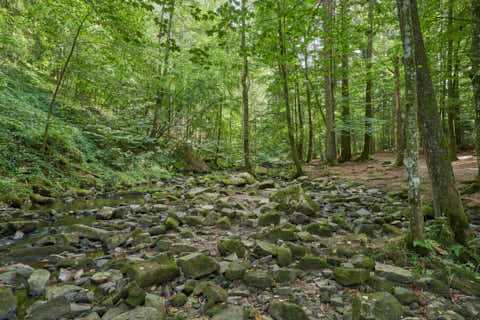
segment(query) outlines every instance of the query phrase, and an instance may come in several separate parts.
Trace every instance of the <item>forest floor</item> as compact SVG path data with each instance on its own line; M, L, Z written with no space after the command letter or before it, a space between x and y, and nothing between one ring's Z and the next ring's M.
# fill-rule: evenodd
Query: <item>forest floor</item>
M405 167L396 168L392 166L396 158L396 154L384 152L373 154L371 160L360 162L354 161L327 168L328 173L339 176L347 177L352 180L356 180L361 181L370 186L389 191L399 191L407 189L407 173ZM458 154L458 160L452 163L458 187L461 189L467 183L475 178L477 174L477 157L470 152ZM431 201L431 183L426 163L424 156L420 155L419 166L422 185L421 186L421 193L424 201ZM325 175L325 169L320 169L317 167L323 164L320 160L315 160L306 170L310 176ZM472 205L480 205L480 192L475 193L462 196L464 200L468 200Z

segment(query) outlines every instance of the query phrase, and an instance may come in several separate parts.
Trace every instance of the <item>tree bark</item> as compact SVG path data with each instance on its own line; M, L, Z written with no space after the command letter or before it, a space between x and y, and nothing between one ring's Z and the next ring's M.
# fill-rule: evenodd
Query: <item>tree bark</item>
M416 79L419 123L425 146L425 155L430 177L432 182L434 208L437 217L443 215L447 216L451 227L455 235L455 240L459 243L466 245L473 238L473 234L463 207L460 196L455 184L455 179L452 166L448 156L447 143L443 135L439 113L433 85L429 69L428 62L421 29L416 0L410 0L411 10L411 18L415 60L416 66Z
M288 137L291 149L293 161L296 169L296 177L305 175L303 169L297 153L296 142L295 144L293 122L292 120L290 103L289 98L288 77L287 70L287 54L285 45L284 32L284 23L282 23L282 10L279 2L277 2L278 16L278 32L280 49L279 56L279 69L282 82L283 93L285 102L288 131Z
M254 176L254 171L251 163L250 156L249 140L250 136L249 131L249 105L248 78L249 69L246 48L246 0L242 0L241 8L242 10L242 19L241 26L242 30L241 41L241 47L243 58L242 90L243 112L243 140L244 158L245 170Z
M472 75L473 99L475 114L475 127L474 131L475 135L475 145L477 157L477 170L478 168L477 178L480 179L480 1L476 0L471 0L472 10L472 40L471 51Z
M373 117L372 102L372 86L373 88L372 69L373 46L374 20L374 12L375 0L369 0L369 9L368 18L369 24L368 37L368 41L366 53L366 63L367 67L366 78L367 76L366 84L365 107L365 126L364 145L362 153L360 157L361 160L368 160L371 153L372 139L372 125L370 121Z
M453 26L454 6L454 0L449 0L448 9L448 25L447 30L448 34L447 55L447 66L448 100L448 107L447 111L448 117L448 136L449 142L448 147L449 157L452 162L458 160L456 153L457 148L456 141L455 125L456 111L455 91L454 78L453 62L454 58L454 43L453 39L455 35L454 34Z
M72 44L71 48L64 65L57 80L56 88L52 96L49 106L49 110L46 121L44 130L43 139L43 147L46 148L48 138L48 134L52 115L53 115L53 107L57 96L63 81L64 76L67 69L76 46L78 42L78 39L85 22L90 14L88 12L80 23L76 31Z
M337 161L336 146L335 123L335 102L333 90L333 65L334 61L333 54L333 49L332 30L334 5L332 0L324 0L324 8L326 11L324 22L324 31L325 35L324 44L324 54L326 62L325 74L324 78L325 84L325 94L326 116L326 160L329 165L335 165Z
M394 164L395 167L399 167L403 165L405 146L404 127L402 115L401 96L400 87L400 83L399 58L395 56L395 67L394 71L395 85L395 96L396 128L396 154L397 152L396 160Z
M350 124L350 104L349 81L349 39L346 39L348 33L347 26L347 18L348 0L343 0L341 8L341 20L343 37L344 37L342 45L342 63L341 67L342 81L342 121L344 127ZM351 134L350 129L344 129L341 133L341 154L339 160L341 162L346 162L352 160L351 143Z
M410 4L409 0L397 0L397 5L399 20L403 49L403 59L405 78L405 97L406 119L407 143L407 158L405 162L408 176L408 198L410 209L409 237L406 239L409 243L410 247L414 247L415 241L425 242L424 225L424 219L421 210L421 199L419 190L420 184L420 179L418 167L419 134L418 129L416 95L416 73L412 33L410 22ZM398 59L395 67L398 69Z
M308 148L307 159L307 163L308 163L312 162L314 150L313 152L314 144L314 137L313 122L312 117L311 96L311 90L310 85L308 81L305 81L306 90L307 102L308 115L309 137Z
M302 163L304 160L304 138L305 140L304 126L303 109L301 104L299 88L298 77L297 78L295 85L295 89L297 100L298 123L299 136L298 143L298 146L297 144L299 159Z

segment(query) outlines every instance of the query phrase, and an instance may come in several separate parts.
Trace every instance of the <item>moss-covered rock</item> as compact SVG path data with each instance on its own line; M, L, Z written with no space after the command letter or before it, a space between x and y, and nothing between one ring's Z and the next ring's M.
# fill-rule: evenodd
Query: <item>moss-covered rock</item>
M275 281L282 284L288 284L294 282L296 279L299 271L295 269L284 268L280 268L276 270L275 269L273 277Z
M313 256L305 256L300 259L300 260L297 267L303 270L320 270L328 267L329 265L326 259L324 258Z
M218 249L221 255L228 255L234 253L235 253L238 257L243 258L245 255L246 250L244 245L241 241L237 240L229 239L231 240L225 240L221 241L218 245Z
M246 285L252 287L262 289L264 289L272 286L273 282L270 276L264 271L247 271L244 275L243 279Z
M251 268L251 263L247 260L248 261L240 262L236 261L229 264L226 270L225 271L225 278L229 280L235 280L242 279L246 271Z
M329 237L332 235L332 231L330 225L318 223L311 223L305 227L305 230L312 234L317 235L321 237Z
M195 279L215 272L219 269L219 265L217 261L210 257L197 253L193 253L186 256L177 259L177 262L180 266L184 274L187 278L191 278Z
M295 304L287 302L274 301L270 305L268 309L268 313L276 320L307 320L309 319L306 314L304 310L299 306Z
M336 281L344 286L349 286L361 284L365 283L369 277L369 271L365 269L357 268L350 268L338 267L333 270L333 274L335 281Z
M181 307L185 305L188 300L187 296L183 293L178 293L174 295L171 301L171 305L175 307Z
M261 226L278 225L280 222L281 217L279 213L277 212L272 212L270 213L260 214L258 221L259 225Z
M353 301L353 310L352 319L365 319L388 320L401 320L403 313L403 307L393 295L387 292L380 292L369 295L355 295Z
M276 254L277 256L277 262L279 266L284 267L288 266L289 265L293 262L293 257L292 253L290 249L286 247L279 247L277 250Z
M217 303L226 302L228 295L226 290L212 282L199 282L195 288L193 294L196 295L202 294L207 300L207 307L212 306Z
M264 257L270 255L275 256L278 249L278 246L277 246L269 242L257 240L255 244L254 249L254 254L259 257Z
M178 171L185 172L204 173L210 171L210 170L203 159L199 154L195 152L193 148L190 144L185 143L177 146L177 147L174 153L174 157L176 158L175 167Z
M17 303L17 301L11 289L6 287L0 287L0 319L16 319Z
M177 231L179 228L179 221L172 217L167 217L164 224L167 231L173 230L171 231Z
M356 255L358 256L354 256L351 260L352 264L357 268L368 269L366 270L373 271L375 268L375 262L373 258L367 256L361 255Z
M170 261L166 264L160 264L156 262L150 261L134 261L136 262L127 263L123 270L131 278L137 282L140 287L145 288L155 285L164 284L174 279L180 275L180 270L174 261Z
M404 233L402 230L392 225L388 224L383 224L382 226L382 230L384 234L401 235L405 234Z
M283 240L284 241L297 241L298 237L295 231L287 229L281 228L275 228L271 230L264 234L264 238L273 241Z
M232 225L232 224L231 220L227 217L222 217L218 219L217 218L216 225L217 227L224 230L228 230L231 229Z
M28 284L29 294L32 296L37 296L42 295L45 291L45 289L51 274L48 270L40 269L35 269L28 279Z
M287 212L293 212L297 211L305 214L309 216L315 216L319 208L318 204L313 201L304 191L300 185L295 185L276 191L270 195L270 200L277 203L278 209Z

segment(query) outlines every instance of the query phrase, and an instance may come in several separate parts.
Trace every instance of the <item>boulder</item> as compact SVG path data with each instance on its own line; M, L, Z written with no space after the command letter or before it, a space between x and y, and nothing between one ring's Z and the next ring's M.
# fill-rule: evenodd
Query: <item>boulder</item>
M306 314L304 310L299 306L295 304L286 302L275 301L270 304L268 309L268 313L276 320L307 320L309 319Z
M0 287L0 319L5 320L16 320L17 301L11 289L6 287Z
M400 320L403 314L403 307L393 295L387 292L380 292L369 295L355 295L353 301L352 319L398 320Z
M72 312L70 304L68 300L64 296L59 296L59 297L49 300L46 302L37 302L32 305L27 311L26 320L55 320L60 319L64 317L68 317Z
M256 288L263 289L267 288L272 286L273 282L271 278L266 272L262 271L247 271L244 275L243 279L246 285Z
M208 167L203 159L199 154L195 152L193 148L190 144L185 143L178 145L174 152L174 156L176 160L175 166L178 171L184 172L205 173L210 171Z
M162 320L166 318L165 314L160 314L157 310L157 309L149 307L138 307L134 309L118 315L111 319L114 320L130 320L134 319L151 320Z
M177 258L177 262L180 266L185 277L195 279L215 272L219 269L219 265L217 261L210 257L197 253L193 253L178 259Z
M244 245L241 241L237 240L229 239L231 240L225 240L221 241L218 245L218 249L221 255L225 256L231 254L235 252L238 257L243 258L245 255L246 250Z
M410 271L400 267L380 263L376 263L375 268L375 273L380 276L385 278L391 281L402 283L409 284L413 282L413 276Z
M155 285L164 284L174 279L180 275L180 270L174 261L170 261L165 264L160 264L156 262L150 261L136 261L127 264L124 270L130 278L136 281L140 287L145 288Z
M239 306L230 306L220 312L213 317L213 320L246 320L249 318L248 313L243 307Z
M349 286L361 284L368 280L369 276L369 271L365 269L357 268L350 268L338 267L333 270L333 274L335 281L336 281L344 286Z
M35 269L31 275L28 279L28 284L29 294L32 296L38 296L42 295L45 291L46 286L50 277L50 272L46 270L42 269Z
M319 208L318 204L313 201L304 191L300 185L295 185L276 191L270 195L270 201L276 202L279 209L288 213L292 213L296 211L303 213L309 216L315 216Z

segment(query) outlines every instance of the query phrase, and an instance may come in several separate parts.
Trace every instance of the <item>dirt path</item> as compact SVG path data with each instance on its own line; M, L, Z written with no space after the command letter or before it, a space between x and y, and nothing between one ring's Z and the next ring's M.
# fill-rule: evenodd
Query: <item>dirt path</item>
M359 180L369 185L389 191L396 191L408 188L406 183L407 175L405 168L393 168L392 165L395 160L395 153L378 153L371 156L372 160L361 162L350 162L326 169L322 169L323 165L321 161L317 160L313 161L311 165L306 168L307 172L312 175L323 175L327 173L340 176L348 177L353 180ZM458 187L462 187L464 183L475 178L477 171L476 157L470 153L465 153L458 156L459 160L452 163ZM431 182L429 177L425 159L420 157L421 192L425 202L431 200ZM474 193L476 194L466 195L463 198L470 201L472 205L480 205L480 193Z

